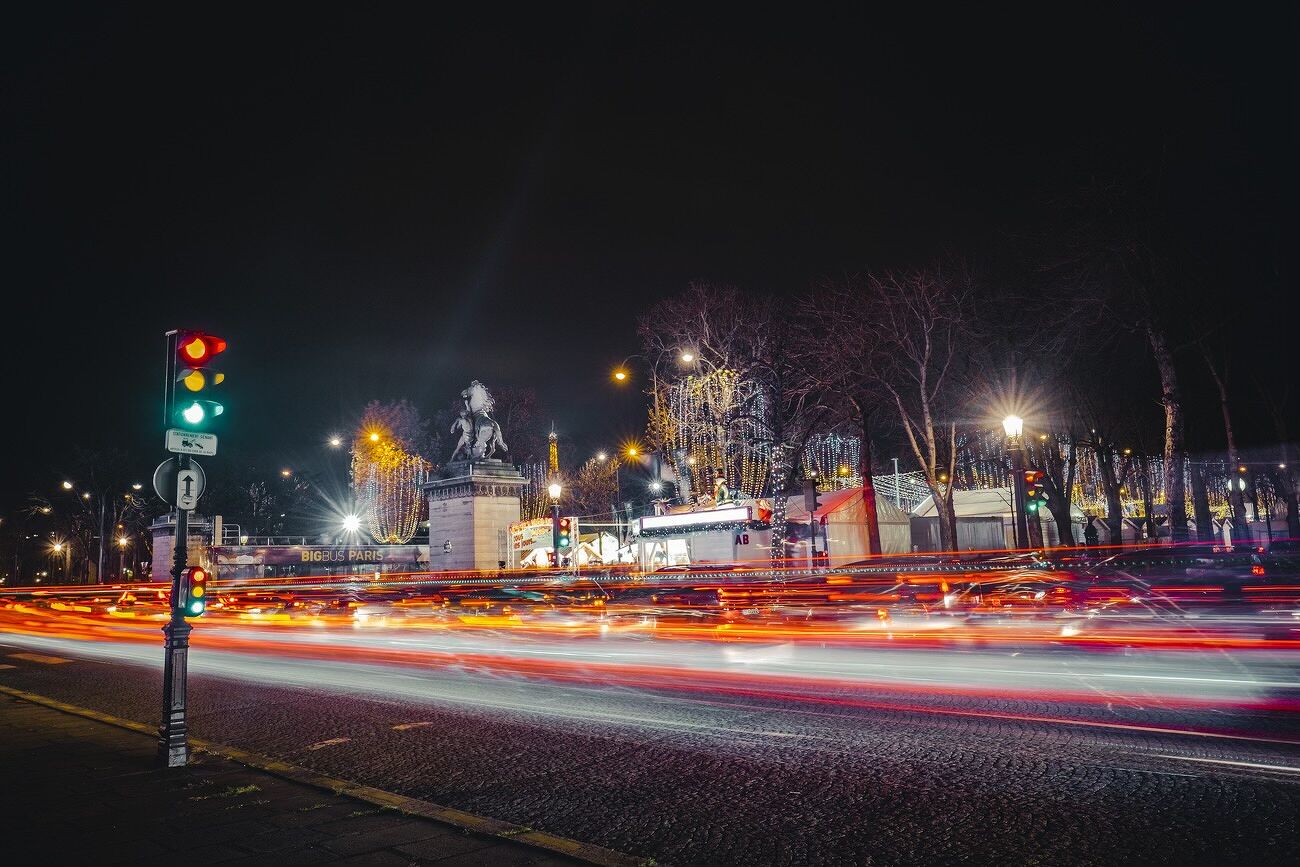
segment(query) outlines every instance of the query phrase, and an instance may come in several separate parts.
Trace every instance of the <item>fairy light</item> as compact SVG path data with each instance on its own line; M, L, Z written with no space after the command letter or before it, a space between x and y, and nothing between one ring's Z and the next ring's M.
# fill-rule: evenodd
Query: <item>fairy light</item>
M742 380L733 369L719 369L705 374L688 376L670 387L668 401L671 424L671 444L673 453L689 455L689 459L682 465L673 467L679 476L690 477L695 491L713 490L715 473L722 472L731 491L740 498L755 498L762 495L770 472L770 450L765 444L757 420L764 417L766 406L765 396L755 383Z
M856 487L862 484L861 471L861 441L859 437L842 435L834 433L820 433L810 436L804 451L804 468L810 473L816 473L818 478L827 479L837 489Z
M362 500L363 513L372 536L380 544L405 544L415 535L427 507L422 487L427 479L429 465L421 456L407 452L395 438L371 429L359 430L354 441L352 469L353 486Z

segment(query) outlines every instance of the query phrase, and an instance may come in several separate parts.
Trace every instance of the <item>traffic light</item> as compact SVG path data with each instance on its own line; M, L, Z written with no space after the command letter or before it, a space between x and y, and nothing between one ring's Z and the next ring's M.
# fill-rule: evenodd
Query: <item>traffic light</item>
M816 480L811 478L803 479L803 491L805 506L806 510L810 513L815 513L820 506L819 497L819 493Z
M572 544L572 519L568 517L561 517L558 522L558 546L561 552L570 548Z
M183 574L177 607L184 616L199 616L203 614L206 607L208 573L201 567L189 567Z
M1035 513L1048 499L1046 492L1042 484L1044 472L1035 470L1024 470L1025 496L1025 507L1028 513Z
M209 429L214 418L223 414L224 408L221 403L210 399L214 387L224 382L225 374L212 367L213 358L226 350L227 343L224 339L196 331L179 331L176 335L175 375L172 384L171 401L172 411L168 423L187 431L204 431Z

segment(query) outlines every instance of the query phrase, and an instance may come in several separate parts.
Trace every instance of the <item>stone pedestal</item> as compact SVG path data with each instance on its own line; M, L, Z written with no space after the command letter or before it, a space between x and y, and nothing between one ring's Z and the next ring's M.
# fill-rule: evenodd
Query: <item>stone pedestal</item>
M509 527L520 519L520 494L527 481L514 467L497 459L449 462L438 478L424 484L429 506L429 569L436 571L445 570L498 569L500 561L508 561Z

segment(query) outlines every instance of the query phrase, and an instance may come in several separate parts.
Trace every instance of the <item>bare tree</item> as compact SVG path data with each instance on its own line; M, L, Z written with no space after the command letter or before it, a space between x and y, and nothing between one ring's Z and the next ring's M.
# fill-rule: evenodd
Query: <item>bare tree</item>
M1200 350L1216 389L1225 432L1225 441L1229 464L1234 472L1241 459L1236 440L1229 401L1228 382L1229 378L1227 366L1218 364L1208 344L1203 339L1200 343ZM1250 534L1241 487L1235 484L1228 484L1228 500L1233 523L1232 535L1236 541L1249 542Z
M936 266L870 277L857 306L865 313L869 310L875 331L874 350L867 373L888 394L911 449L933 498L939 520L941 545L947 550L956 550L957 542L953 496L957 454L957 407L963 374L963 353L972 339L966 308L969 292L969 282Z
M607 458L601 461L599 457L592 457L582 464L574 475L570 485L569 506L576 514L583 517L602 516L607 517L611 509L615 507L618 493L617 475L620 463L617 458Z
M822 389L827 403L833 407L832 420L856 427L860 437L860 476L863 481L863 498L870 554L880 554L882 550L873 473L872 421L882 397L886 396L873 374L880 336L860 307L861 299L865 293L866 278L856 274L823 281L811 298L809 315L798 318L794 325L799 331L795 345L804 356L803 364Z
M736 390L737 400L717 422L727 429L746 432L746 447L767 450L769 468L765 488L772 498L773 562L785 559L788 537L786 522L786 494L803 448L813 428L826 415L816 384L792 347L796 337L790 321L774 299L744 296L734 287L693 282L684 293L661 301L640 319L638 327L652 371L648 434L661 451L670 447L675 429L666 405L669 385L685 376L730 371L744 387Z
M1168 313L1179 303L1179 291L1192 277L1192 253L1176 246L1159 203L1157 171L1148 176L1128 183L1095 180L1076 196L1067 209L1069 225L1047 269L1064 278L1059 290L1069 294L1088 293L1107 311L1112 322L1142 337L1158 375L1164 420L1162 457L1166 502L1172 542L1186 541L1188 534L1185 481L1185 421L1180 378L1174 355L1180 347L1171 340L1170 324L1179 321Z

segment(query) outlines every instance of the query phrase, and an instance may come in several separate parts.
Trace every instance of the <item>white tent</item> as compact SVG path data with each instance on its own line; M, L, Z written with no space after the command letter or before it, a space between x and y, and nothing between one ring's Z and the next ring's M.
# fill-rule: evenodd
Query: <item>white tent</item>
M869 552L865 506L862 486L819 494L817 517L820 526L818 534L818 549L829 551L832 560L866 556ZM876 511L881 540L882 553L890 554L905 553L911 551L911 532L909 516L886 498L876 496ZM808 524L808 514L801 494L787 499L787 520L797 524Z
M1002 518L1005 538L1008 548L1014 544L1014 526L1013 493L1011 487L953 491L953 505L956 518ZM1044 507L1038 513L1043 533L1044 545L1055 545L1060 542L1053 514ZM1085 519L1084 513L1077 505L1071 504L1071 519L1077 544L1082 541L1080 537ZM937 517L933 496L928 496L913 511L913 517Z

